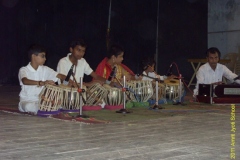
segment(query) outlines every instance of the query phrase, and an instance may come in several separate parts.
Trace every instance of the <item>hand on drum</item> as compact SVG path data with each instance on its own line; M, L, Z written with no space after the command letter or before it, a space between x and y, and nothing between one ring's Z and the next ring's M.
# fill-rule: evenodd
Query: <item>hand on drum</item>
M136 79L135 78L135 77L128 73L124 75L125 77L126 82L127 81ZM124 81L123 77L122 75L121 82L123 82Z
M178 78L178 77L174 75L171 75L166 78L168 79L173 79Z
M70 78L68 85L68 86L76 88L78 88L78 84L77 84L72 80Z
M112 82L109 84L111 87L122 88L123 87L122 84L117 83L119 82Z
M105 82L98 80L93 80L93 81L85 83L83 84L88 87L89 87L97 83L101 84L102 86L104 83Z
M126 81L128 81L132 79L132 75L128 73L128 74L125 75ZM123 77L122 80L123 82Z
M45 82L44 80L44 85L48 84L52 85L56 85L54 81L50 80L46 80Z
M221 81L216 82L212 83L214 85L220 85L225 83Z
M136 78L135 76L136 81L137 80L142 80L143 78L143 76L141 75Z

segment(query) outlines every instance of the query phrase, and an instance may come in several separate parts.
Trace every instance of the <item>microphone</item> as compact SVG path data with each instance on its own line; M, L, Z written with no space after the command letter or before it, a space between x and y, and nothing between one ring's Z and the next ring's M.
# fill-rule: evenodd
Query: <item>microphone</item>
M239 75L233 79L234 81L240 78L240 75Z
M172 71L173 63L171 63L169 68L168 68L166 76L171 76L172 75Z
M63 82L64 85L68 85L71 74L72 76L73 70L74 64L73 64L70 69L64 81Z
M115 75L116 70L116 66L114 66L107 80L106 79L106 84L110 84L112 80L112 79Z

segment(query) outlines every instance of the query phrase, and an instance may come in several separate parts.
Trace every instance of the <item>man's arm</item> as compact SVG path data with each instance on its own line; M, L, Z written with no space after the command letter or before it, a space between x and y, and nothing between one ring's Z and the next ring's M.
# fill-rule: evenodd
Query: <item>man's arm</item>
M240 80L239 79L235 80L233 79L237 77L239 75L237 75L230 70L225 66L224 65L224 69L223 67L224 71L223 76L225 77L232 82L234 81L239 84L240 84Z

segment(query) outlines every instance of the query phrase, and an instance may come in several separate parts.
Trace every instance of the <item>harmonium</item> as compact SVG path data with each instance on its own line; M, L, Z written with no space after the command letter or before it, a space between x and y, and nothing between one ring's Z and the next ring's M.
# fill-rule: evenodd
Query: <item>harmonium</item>
M210 84L199 84L199 89L197 99L200 102L208 103L215 104L213 103L225 104L229 104L240 103L240 85L234 84L222 84L218 85Z

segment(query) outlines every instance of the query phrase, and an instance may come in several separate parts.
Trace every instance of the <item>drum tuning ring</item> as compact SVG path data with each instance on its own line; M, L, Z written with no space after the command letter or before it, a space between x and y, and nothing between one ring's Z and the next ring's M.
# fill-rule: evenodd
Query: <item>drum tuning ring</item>
M123 93L124 92L129 91L129 89L127 88L122 88Z
M79 87L78 92L80 93L84 93L85 91L85 89L80 89Z

